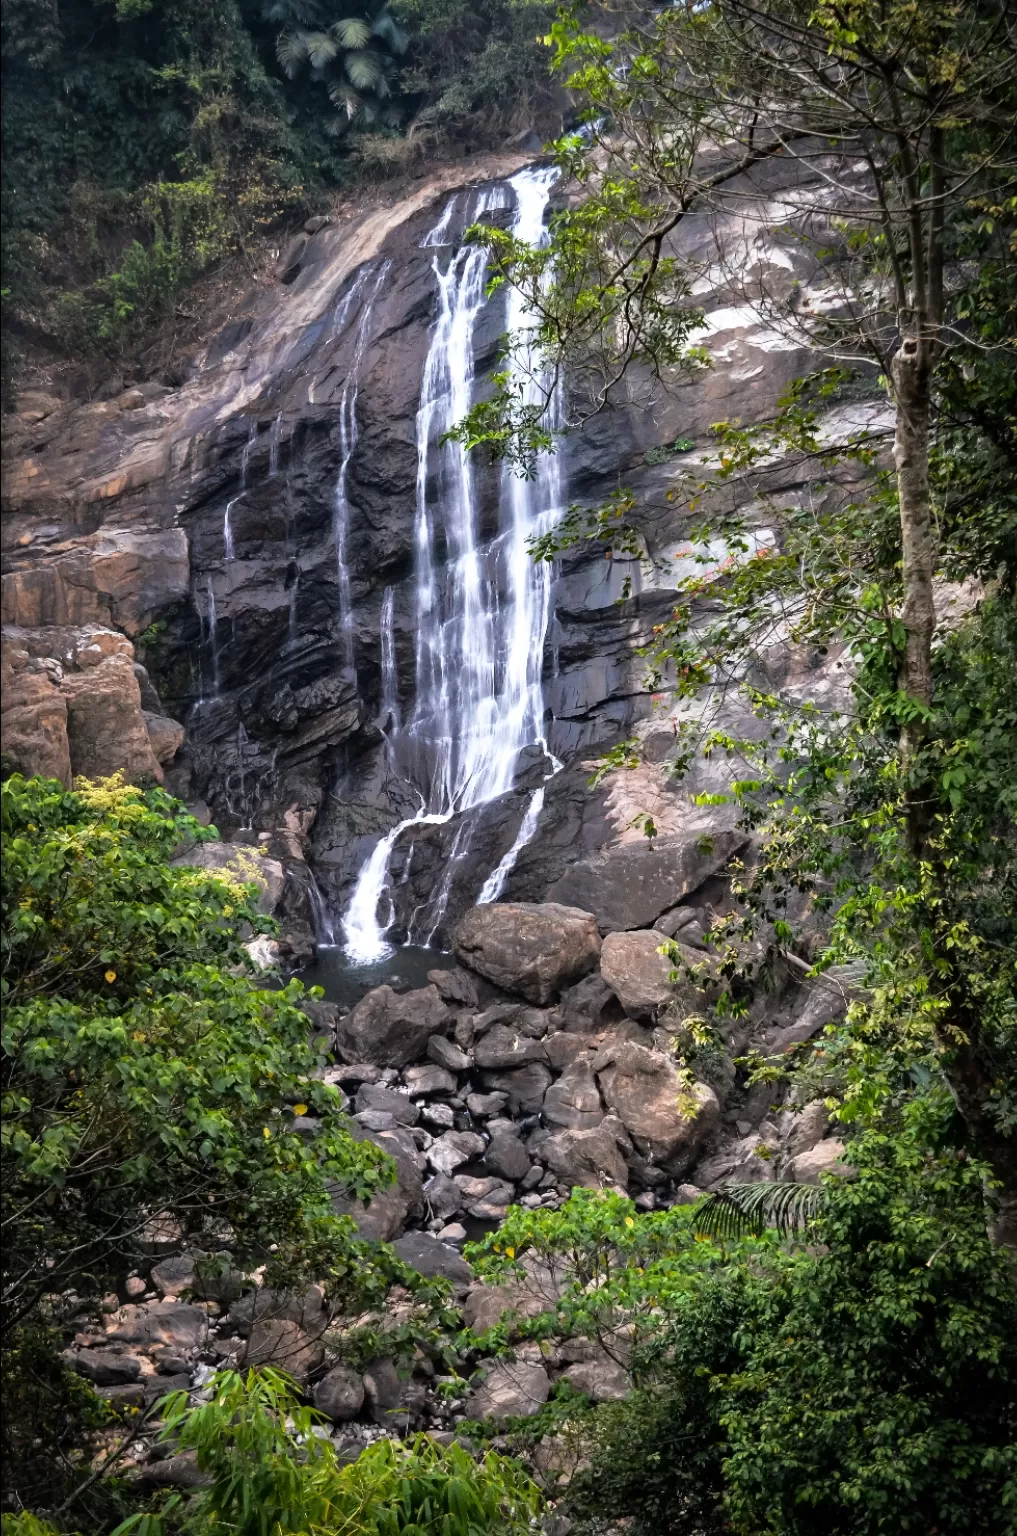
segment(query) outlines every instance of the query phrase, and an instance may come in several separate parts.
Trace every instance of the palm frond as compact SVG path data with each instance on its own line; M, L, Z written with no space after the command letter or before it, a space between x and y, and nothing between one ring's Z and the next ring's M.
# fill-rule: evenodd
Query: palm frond
M359 17L346 17L335 23L331 30L344 49L360 50L366 47L372 35L372 28L367 21Z
M317 32L306 34L308 57L312 66L317 70L321 70L336 57L339 51L339 45L336 39L328 32Z
M328 88L328 93L335 106L343 112L348 120L352 121L362 109L363 102L361 96L347 81L340 79L331 81Z
M278 38L276 44L276 53L280 64L287 76L292 79L296 74L301 66L308 58L308 51L306 43L307 34L302 32L284 32Z
M823 1192L820 1187L785 1181L768 1181L752 1184L729 1185L711 1194L694 1208L696 1229L702 1235L725 1239L761 1234L769 1229L775 1229L783 1236L802 1230L817 1216L822 1206Z
M378 55L369 50L348 53L344 59L344 66L347 77L357 92L374 91L384 78L384 65Z

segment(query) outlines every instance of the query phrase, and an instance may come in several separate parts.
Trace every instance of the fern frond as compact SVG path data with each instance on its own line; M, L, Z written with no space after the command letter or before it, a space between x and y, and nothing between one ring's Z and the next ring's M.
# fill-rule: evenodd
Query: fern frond
M369 23L361 17L347 17L336 22L331 30L344 49L359 50L365 48L371 37L372 29Z
M724 1239L761 1234L769 1229L776 1229L783 1237L803 1229L819 1214L824 1193L820 1187L786 1181L769 1181L752 1184L729 1185L711 1194L695 1207L696 1230L703 1235Z

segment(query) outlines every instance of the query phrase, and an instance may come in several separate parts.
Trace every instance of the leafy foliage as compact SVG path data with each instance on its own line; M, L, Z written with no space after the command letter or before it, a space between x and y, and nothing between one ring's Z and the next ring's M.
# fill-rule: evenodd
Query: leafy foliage
M352 1464L341 1466L333 1443L314 1434L322 1416L301 1405L286 1377L267 1369L244 1377L232 1372L221 1373L212 1384L209 1402L190 1408L185 1393L176 1394L164 1402L161 1437L180 1451L195 1451L199 1469L210 1478L210 1486L189 1498L178 1497L158 1512L136 1514L118 1527L115 1536L163 1536L163 1532L229 1532L236 1536L281 1536L285 1531L313 1536L521 1536L530 1531L541 1506L540 1493L515 1463L490 1451L478 1462L459 1446L442 1447L423 1434L403 1444L385 1438L366 1448Z
M1013 1415L1017 1360L1017 1293L1010 1259L991 1248L981 1218L980 1168L957 1153L952 1143L952 1103L939 1088L915 1097L896 1136L870 1130L851 1143L852 1178L828 1177L795 1246L753 1237L718 1244L695 1235L709 1220L708 1207L640 1215L621 1197L578 1191L560 1212L511 1213L503 1230L485 1241L480 1259L495 1275L538 1259L566 1281L551 1312L517 1324L520 1333L553 1340L586 1336L629 1365L636 1389L629 1398L575 1419L587 1460L563 1496L580 1531L602 1532L625 1520L638 1535L732 1531L787 1536L825 1531L864 1536L884 1531L1006 1532L1012 1529L1017 1493Z

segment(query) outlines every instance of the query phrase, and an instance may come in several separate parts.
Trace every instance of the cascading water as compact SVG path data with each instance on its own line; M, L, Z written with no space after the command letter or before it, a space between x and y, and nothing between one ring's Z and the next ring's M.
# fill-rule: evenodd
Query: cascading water
M419 796L419 808L378 842L360 873L343 921L348 958L360 964L380 960L391 950L384 937L394 917L390 898L382 921L378 912L386 898L392 849L409 828L440 824L489 802L512 789L519 752L528 745L546 746L543 735L542 658L550 605L550 568L529 556L528 541L548 527L562 507L558 464L554 454L543 454L531 481L505 472L500 487L499 535L488 545L480 543L471 459L460 443L441 440L473 404L473 332L485 303L485 254L477 245L462 247L442 266L451 206L421 244L436 251L432 266L438 286L439 314L424 369L417 427L418 460L416 534L417 628L415 704L405 723L392 722L389 751ZM513 235L533 245L543 238L544 214L557 171L544 167L523 170L506 184L514 199ZM531 801L517 841L486 885L498 894L522 846L533 836L543 801L542 787ZM459 827L440 888L426 915L425 943L433 936L447 900L453 865L470 833ZM518 383L528 401L541 398L544 384L536 359L524 354L514 364ZM504 188L484 191L472 213L474 221L506 203ZM529 321L521 298L509 295L507 328L518 333ZM448 557L440 566L435 550L443 541ZM444 541L437 536L436 513L440 511ZM560 765L547 753L551 774Z
M377 270L364 277L368 290L357 328L354 354L339 401L339 422L341 459L334 500L334 534L337 568L343 660L348 669L353 667L353 615L349 573L346 556L346 545L349 525L348 468L359 434L356 410L360 369L369 336L374 301L391 265L386 260ZM352 292L359 291L360 278Z
M223 523L224 557L226 561L232 561L235 557L232 524L232 514L234 506L241 500L246 491L249 464L252 451L257 442L258 432L258 422L252 419L249 428L247 441L241 455L240 472L240 482L237 494L227 502Z

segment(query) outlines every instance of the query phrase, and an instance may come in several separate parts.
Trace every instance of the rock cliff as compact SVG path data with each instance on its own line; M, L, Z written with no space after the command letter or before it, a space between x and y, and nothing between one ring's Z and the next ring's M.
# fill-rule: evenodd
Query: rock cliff
M440 508L444 485L419 483L436 471L418 450L418 406L441 301L435 251L456 251L472 218L508 218L504 186L524 157L482 156L436 172L403 196L303 233L281 257L273 280L253 289L195 359L184 383L145 382L107 400L76 404L32 391L5 425L4 616L4 750L14 766L62 778L122 770L130 780L159 782L208 808L226 839L262 842L287 868L287 923L305 949L322 910L338 914L378 838L416 810L414 779L389 751L393 719L411 711L420 679L418 511L422 494ZM697 812L666 775L675 740L671 720L655 714L638 651L674 603L668 580L686 531L667 496L678 439L706 450L715 418L759 418L805 362L705 264L713 232L688 226L686 255L703 255L704 335L716 365L648 407L638 387L568 440L563 456L566 496L591 502L623 482L636 492L645 558L607 561L596 547L570 554L555 567L541 657L545 741L519 753L512 788L467 810L423 825L392 854L391 938L401 938L428 904L431 941L442 945L511 848L504 896L557 901L594 911L602 931L646 927L721 868L723 858L698 862L687 852L696 833L721 830L716 812ZM809 279L793 239L771 235L780 187L746 187L746 211L730 238L742 242L738 281ZM507 315L503 296L479 305L466 344L478 378L493 366ZM589 759L633 730L644 736L644 765L588 790ZM472 479L480 535L497 542L499 474L478 465ZM809 467L788 460L765 470L771 492L812 495ZM632 825L634 814L651 810L660 833L653 848ZM809 657L781 655L782 681L808 673ZM437 520L435 561L450 558Z

